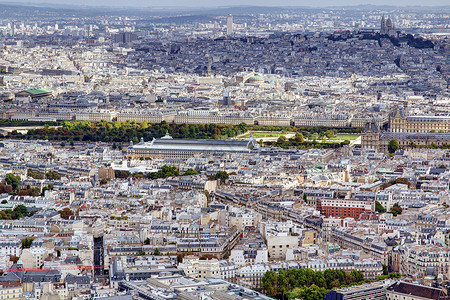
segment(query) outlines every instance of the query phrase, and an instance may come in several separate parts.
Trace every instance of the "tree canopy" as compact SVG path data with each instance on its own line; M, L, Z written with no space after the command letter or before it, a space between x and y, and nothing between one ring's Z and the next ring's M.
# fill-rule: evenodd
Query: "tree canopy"
M27 171L27 176L31 177L35 179L44 179L44 174L40 173L42 172L36 171L35 171L29 168Z
M18 186L19 187L21 180L21 179L20 175L16 175L12 173L8 173L7 175L6 173L5 179L6 183L12 186L13 190L17 190Z
M391 214L392 212L393 216L396 216L402 213L403 209L400 207L398 203L395 203L391 209L390 212Z
M193 169L191 168L187 170L183 173L183 176L194 175L198 175L199 173Z
M267 271L262 280L262 289L270 296L274 297L279 294L285 294L289 299L298 298L311 300L324 299L325 293L330 289L346 285L350 285L363 282L364 280L364 276L362 272L354 270L350 272L342 270L337 270L329 269L322 272L318 271L316 272L310 269L290 269L286 270L281 270L277 272L271 271Z
M392 154L396 152L399 148L399 144L397 140L395 139L391 139L388 144L388 152Z
M0 219L13 220L21 219L21 218L34 215L33 214L33 212L28 212L28 210L26 206L22 205L17 205L13 210L9 209L3 210L0 211Z
M229 177L229 174L225 171L219 171L214 175L213 175L211 179L216 180L220 180L221 183L224 183L226 179L230 178Z
M57 172L53 170L48 171L45 175L46 179L53 180L59 180L61 179L61 175Z
M62 219L66 219L66 220L70 219L70 217L74 215L73 211L71 209L66 207L66 208L63 209L59 211L59 213Z
M379 212L380 213L385 213L386 211L386 210L380 202L376 201L375 202L375 211Z

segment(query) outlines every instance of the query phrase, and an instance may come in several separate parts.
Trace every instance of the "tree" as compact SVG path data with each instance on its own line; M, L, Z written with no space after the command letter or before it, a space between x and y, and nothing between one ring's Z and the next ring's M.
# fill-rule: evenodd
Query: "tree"
M396 152L399 148L399 145L397 140L395 139L391 139L388 144L388 152L392 154Z
M211 197L209 191L208 190L204 190L204 195L206 196L207 200L208 204L209 203L211 199L209 198Z
M248 125L245 123L243 122L241 123L237 126L240 132L243 133L247 132L248 130Z
M323 300L327 291L325 288L318 287L317 285L313 284L312 286L299 288L298 287L287 293L287 298L290 299L314 300Z
M329 139L335 136L335 134L333 130L328 130L325 132L325 136Z
M280 136L277 140L277 144L282 145L286 142L286 137L284 136Z
M74 215L73 211L69 208L67 208L67 207L59 211L59 213L62 219L68 220L70 217Z
M44 175L41 172L32 170L30 167L27 171L27 176L31 177L35 179L44 179Z
M213 177L212 179L215 180L220 180L221 183L224 183L226 179L230 178L229 177L229 174L225 171L218 171Z
M262 279L262 289L270 296L275 297L282 295L287 297L287 299L291 299L295 298L312 300L323 299L327 289L331 289L335 287L341 287L342 284L349 285L362 282L364 281L364 276L362 272L354 270L352 272L340 270L329 269L322 272L319 271L315 272L310 269L290 269L286 270L281 270L277 273L273 271L266 272Z
M391 209L390 213L394 214L393 215L393 216L397 216L397 215L401 214L403 209L400 207L398 203L395 203Z
M385 213L386 211L386 210L383 206L379 201L375 201L375 211L379 212L380 213Z
M107 183L109 181L105 178L104 178L100 180L100 185L103 185Z
M298 132L296 133L294 138L297 143L299 143L299 144L304 142L304 137L302 133Z
M315 139L316 141L319 137L318 133L313 133L312 135L311 133L310 139L315 141Z
M33 241L33 238L25 238L21 240L22 242L22 249L30 248Z
M277 273L273 271L267 271L263 277L262 279L261 286L264 291L270 296L274 297L277 293L277 285L278 287L277 280Z
M54 180L59 180L61 179L61 175L57 172L53 170L51 170L47 172L45 176L47 178L45 179Z
M9 202L7 200L3 200L2 199L1 204L7 204Z
M12 186L10 185L8 185L0 184L0 194L6 193L8 194L12 192L13 190Z
M382 264L383 270L383 275L388 275L388 266L384 264Z
M15 212L21 216L26 216L28 213L27 207L25 205L19 204L21 205L17 205L14 209L14 213Z
M159 248L156 248L154 251L153 255L157 256L161 255Z
M33 212L29 213L27 207L23 205L17 205L13 210L9 209L7 209L0 211L0 219L15 220L20 219L23 217L29 216L33 215Z
M161 170L147 174L147 178L151 179L164 178L171 177L175 177L180 175L178 170L175 166L171 166L163 165L161 168ZM135 176L135 174L132 175Z
M8 173L7 175L6 173L5 179L6 183L12 186L13 190L15 191L17 190L19 186L21 181L21 177L19 175L15 175L12 173Z
M193 169L191 168L187 170L185 170L187 171L183 173L183 176L196 175L200 174L199 173Z
M14 263L14 264L18 262L20 258L20 257L14 255L10 255L10 261Z

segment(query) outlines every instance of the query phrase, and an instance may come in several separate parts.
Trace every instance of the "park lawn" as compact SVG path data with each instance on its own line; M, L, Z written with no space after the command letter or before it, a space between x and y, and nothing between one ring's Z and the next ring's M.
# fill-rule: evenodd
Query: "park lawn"
M258 138L277 137L283 136L292 132L249 132L239 137L240 138L248 138L250 137L250 133L252 134L253 138L258 139Z
M358 134L336 134L336 136L332 138L329 139L332 140L341 140L346 141L344 140L349 140L349 141L357 139L360 135Z

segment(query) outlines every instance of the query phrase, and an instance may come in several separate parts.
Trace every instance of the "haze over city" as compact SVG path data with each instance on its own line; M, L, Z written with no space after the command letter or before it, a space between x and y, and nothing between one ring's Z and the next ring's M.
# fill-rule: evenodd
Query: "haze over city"
M338 1L324 0L307 1L297 0L282 0L278 1L262 0L248 0L242 1L232 0L222 1L214 0L210 1L204 0L189 1L179 0L168 0L163 2L151 0L130 0L125 2L120 0L80 0L75 2L68 0L17 0L13 3L46 4L46 5L53 4L78 5L87 6L100 6L123 7L168 7L172 6L179 7L194 7L198 8L205 7L236 6L248 5L253 6L291 6L295 7L302 6L310 7L335 6L377 5L400 6L449 6L448 1L444 0L418 1L420 0L400 0L395 2L384 0L379 1L353 0L342 0Z

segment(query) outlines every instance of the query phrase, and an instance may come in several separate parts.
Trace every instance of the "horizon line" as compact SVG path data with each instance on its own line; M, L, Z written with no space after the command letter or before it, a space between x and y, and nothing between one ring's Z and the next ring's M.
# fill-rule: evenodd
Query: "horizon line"
M296 6L290 5L282 6L284 5L223 5L201 6L193 6L171 5L162 6L158 5L150 5L146 6L142 5L133 5L127 6L111 4L110 6L106 5L98 5L94 4L90 5L80 4L62 4L46 2L39 3L29 2L22 2L0 1L0 4L13 6L44 7L56 9L69 9L82 8L87 9L92 8L96 8L100 9L104 8L115 9L156 9L161 10L165 9L176 10L176 9L183 10L198 10L221 9L240 8L244 7L249 8L268 8L291 9L297 9L301 8L306 9L314 9L318 8L325 9L370 7L377 8L446 8L450 9L450 5L399 5L377 4L364 4L342 5L319 5L315 6L301 5Z

